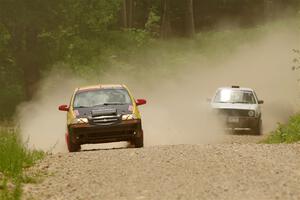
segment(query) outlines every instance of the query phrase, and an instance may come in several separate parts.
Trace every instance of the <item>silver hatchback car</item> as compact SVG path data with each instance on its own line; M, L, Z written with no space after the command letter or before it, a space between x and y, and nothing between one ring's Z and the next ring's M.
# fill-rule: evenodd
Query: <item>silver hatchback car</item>
M262 119L261 106L259 106L265 102L258 99L256 94L254 90L250 88L242 88L238 86L233 86L231 87L224 87L218 88L214 96L211 101L211 106L217 113L220 118L221 118L227 129L234 131L249 131L254 134L260 135L262 131Z

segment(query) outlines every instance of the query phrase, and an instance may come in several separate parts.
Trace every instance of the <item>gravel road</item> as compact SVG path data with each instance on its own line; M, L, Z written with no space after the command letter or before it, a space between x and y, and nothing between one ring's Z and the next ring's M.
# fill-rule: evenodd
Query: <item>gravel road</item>
M184 145L154 146L141 149L118 149L85 151L77 153L61 153L48 156L32 170L41 170L47 174L39 184L25 184L23 199L50 200L62 199L67 200L80 199L84 200L115 199L223 199L233 200L238 199L253 199L257 200L272 199L300 199L300 144L286 145L287 144L276 145L254 144L262 138L253 136L233 136L230 140L222 144L204 145Z

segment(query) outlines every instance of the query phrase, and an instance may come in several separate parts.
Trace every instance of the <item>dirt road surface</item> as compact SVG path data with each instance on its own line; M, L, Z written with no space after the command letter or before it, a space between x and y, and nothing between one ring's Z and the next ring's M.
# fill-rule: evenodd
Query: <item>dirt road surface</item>
M40 170L46 173L38 184L25 184L23 199L49 200L70 199L94 200L105 199L134 199L138 200L147 199L224 199L232 200L239 199L253 199L257 200L280 199L284 200L293 199L300 199L300 144L287 145L287 144L276 145L256 144L261 138L256 136L233 136L222 144L153 146L140 149L131 148L83 151L76 153L59 153L48 156L31 171Z

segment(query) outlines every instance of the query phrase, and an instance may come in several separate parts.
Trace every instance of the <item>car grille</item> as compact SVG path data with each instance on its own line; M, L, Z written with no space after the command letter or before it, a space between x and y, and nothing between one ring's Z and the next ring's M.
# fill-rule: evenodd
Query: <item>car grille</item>
M249 114L248 114L250 110L233 109L219 109L218 112L220 114L230 116L236 116L249 117Z
M92 124L103 125L111 125L117 123L121 121L121 115L119 115L117 114L117 110L114 108L103 108L96 110L92 110L92 117L90 120L90 121Z
M93 124L105 125L109 125L114 124L120 122L121 118L121 116L115 115L110 115L108 116L97 116L93 117L91 121L92 121Z

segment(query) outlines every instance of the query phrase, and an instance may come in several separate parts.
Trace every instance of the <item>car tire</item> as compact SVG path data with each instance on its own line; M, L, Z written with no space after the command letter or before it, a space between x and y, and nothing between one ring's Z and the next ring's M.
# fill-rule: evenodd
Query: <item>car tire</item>
M81 147L79 144L75 143L70 139L70 136L67 132L66 135L66 141L69 152L76 152L80 151Z
M263 119L259 118L256 126L254 129L254 132L252 132L256 135L261 135L262 133L262 120Z
M143 132L141 129L137 134L137 135L134 139L133 143L134 143L135 148L140 148L144 147L144 143Z

